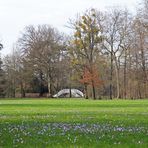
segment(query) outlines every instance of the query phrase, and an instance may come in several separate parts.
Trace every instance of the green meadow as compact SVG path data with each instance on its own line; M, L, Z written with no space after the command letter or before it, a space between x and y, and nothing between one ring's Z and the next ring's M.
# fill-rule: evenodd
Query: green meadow
M0 148L10 148L14 147L25 148L46 148L50 147L57 148L55 147L74 148L94 148L113 147L118 148L122 147L137 148L148 148L148 100L116 100L108 101L110 100L97 101L80 99L26 99L6 100L2 99L4 100L0 100Z

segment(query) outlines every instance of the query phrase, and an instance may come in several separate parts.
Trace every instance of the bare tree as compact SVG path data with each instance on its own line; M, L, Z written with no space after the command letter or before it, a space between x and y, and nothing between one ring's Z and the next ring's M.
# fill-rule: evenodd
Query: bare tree
M59 32L55 29L47 25L43 25L41 26L36 26L38 27L31 26L27 27L21 38L19 40L19 44L21 49L26 56L26 61L28 61L31 65L31 66L36 72L41 74L41 73L46 77L48 88L49 95L51 98L53 94L54 84L54 79L56 71L56 66L59 61L60 57L60 53L63 47L62 41L62 37Z
M107 13L106 18L104 25L105 25L103 29L104 31L105 40L103 49L107 51L110 55L110 99L112 99L113 91L113 71L115 67L116 83L117 93L116 97L119 98L121 97L120 88L120 74L121 62L122 56L127 45L126 44L126 39L128 35L129 27L129 15L127 11L127 10L114 9L110 11L112 12Z

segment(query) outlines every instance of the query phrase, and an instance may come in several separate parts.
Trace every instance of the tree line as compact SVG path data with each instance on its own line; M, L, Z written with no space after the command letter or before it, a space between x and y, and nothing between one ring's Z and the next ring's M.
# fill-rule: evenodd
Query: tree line
M148 0L144 0L142 6L137 11L135 15L131 14L127 9L115 8L108 9L106 12L102 12L96 9L91 9L87 10L82 14L78 16L75 20L70 20L68 26L72 29L72 33L68 35L60 32L55 28L48 25L41 25L35 26L31 25L26 27L20 36L13 48L13 52L0 60L0 96L5 97L16 97L16 94L21 94L21 97L25 97L27 93L38 93L40 98L45 95L51 97L60 90L66 88L76 88L83 91L85 95L85 98L90 98L97 99L106 98L110 99L115 98L128 98L132 99L141 98L148 98ZM2 49L2 44L0 44L0 49Z

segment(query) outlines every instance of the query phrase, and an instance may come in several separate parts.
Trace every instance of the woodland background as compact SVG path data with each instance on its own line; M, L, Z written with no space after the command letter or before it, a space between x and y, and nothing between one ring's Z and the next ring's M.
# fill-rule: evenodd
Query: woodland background
M48 25L41 25L35 26L31 25L26 27L14 46L12 50L12 53L0 59L0 95L2 98L7 97L27 97L29 93L31 97L51 97L60 90L66 88L77 88L85 93L85 98L101 99L106 98L110 99L115 98L133 99L144 98L148 98L148 0L144 0L142 5L137 9L137 13L134 15L130 13L127 9L113 8L108 9L105 13L95 9L89 9L85 12L73 20L69 20L68 27L73 30L73 34L66 34L62 33L55 28ZM0 49L4 51L2 43L0 45Z

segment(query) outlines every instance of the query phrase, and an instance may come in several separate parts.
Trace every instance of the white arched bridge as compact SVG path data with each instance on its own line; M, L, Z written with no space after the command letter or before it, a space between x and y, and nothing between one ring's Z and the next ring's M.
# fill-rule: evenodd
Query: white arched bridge
M74 97L79 98L84 97L83 91L82 93L80 90L76 89L63 89L61 90L56 94L52 97L54 97L57 98L62 96L66 96L69 95L70 97L70 90L71 92L71 96Z

